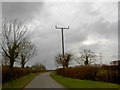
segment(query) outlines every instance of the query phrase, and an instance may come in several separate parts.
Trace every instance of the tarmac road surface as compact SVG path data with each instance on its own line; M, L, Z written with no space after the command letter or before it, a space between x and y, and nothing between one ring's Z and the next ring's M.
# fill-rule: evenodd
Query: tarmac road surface
M65 87L64 87L58 83L50 77L50 72L48 72L40 74L32 80L29 84L24 87L26 88L64 88L66 90Z

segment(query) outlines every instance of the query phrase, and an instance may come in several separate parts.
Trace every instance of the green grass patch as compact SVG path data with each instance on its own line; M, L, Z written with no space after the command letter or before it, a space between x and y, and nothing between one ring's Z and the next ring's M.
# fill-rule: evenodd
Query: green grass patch
M3 84L2 88L22 88L28 83L36 76L40 74L38 73L31 73L31 74L21 77L15 80L13 80L4 84Z
M120 85L109 83L95 81L87 80L82 80L70 78L65 77L58 75L54 72L52 74L51 72L51 77L57 81L59 83L67 88L116 88L120 87Z

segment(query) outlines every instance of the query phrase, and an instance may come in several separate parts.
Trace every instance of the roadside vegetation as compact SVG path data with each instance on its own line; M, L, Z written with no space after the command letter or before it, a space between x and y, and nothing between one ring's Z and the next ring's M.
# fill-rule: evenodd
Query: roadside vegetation
M51 77L61 84L67 88L116 88L120 87L120 85L109 83L95 81L87 80L82 80L70 78L62 76L59 75L54 72L52 74L51 72Z
M41 73L31 73L22 77L18 78L15 80L10 81L4 84L3 85L3 89L7 88L5 89L9 88L7 89L12 88L20 88L18 89L23 88L24 88L24 86L30 82L33 78L39 74Z
M98 64L100 63L96 64L95 63L95 62L100 60L101 58L101 56L99 57L100 56L91 50L88 50L86 49L81 52L80 53L78 57L76 57L76 56L72 54L71 53L69 57L68 58L68 54L63 56L63 55L59 54L61 55L58 54L55 59L56 64L60 66L57 66L57 67L61 66L63 68L60 68L56 69L56 73L59 75L63 76L64 77L74 78L75 79L86 80L99 81L113 83L120 84L120 60L116 61L117 63L118 64L114 63L112 65L108 65ZM76 66L69 67L71 66L69 66L72 61L77 61L75 62L79 64ZM67 65L67 67L63 66L66 65Z
M82 80L86 80L99 81L112 83L116 83L119 84L119 80L118 69L117 71L118 67L114 66L110 67L112 66L108 67L110 66L91 66L93 65L86 66L82 65L84 66L79 66L75 67L62 69L61 67L61 69L57 69L56 72L58 74L65 77L68 77Z
M2 82L3 84L10 81L15 80L18 78L22 77L26 75L28 75L32 73L36 73L43 72L46 70L41 69L37 69L33 68L35 69L29 68L25 68L15 67L11 69L10 70L9 66L3 66L2 69Z
M46 68L43 64L34 65L30 67L25 65L27 64L26 63L32 58L37 55L37 48L33 42L32 41L30 36L31 36L27 29L29 29L25 23L18 19L10 19L4 18L1 25L2 29L0 33L0 51L1 49L0 53L2 57L1 60L2 58L2 82L3 88L20 88L25 84L31 80L31 79L37 75L37 73L43 72L47 69Z

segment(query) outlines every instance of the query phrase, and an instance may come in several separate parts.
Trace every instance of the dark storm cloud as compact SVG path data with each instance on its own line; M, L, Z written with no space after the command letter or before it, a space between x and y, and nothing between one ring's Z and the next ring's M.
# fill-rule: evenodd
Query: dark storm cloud
M2 5L2 14L4 19L4 17L9 18L17 18L25 20L30 20L34 18L34 14L37 14L38 13L41 8L42 10L43 2L3 2Z

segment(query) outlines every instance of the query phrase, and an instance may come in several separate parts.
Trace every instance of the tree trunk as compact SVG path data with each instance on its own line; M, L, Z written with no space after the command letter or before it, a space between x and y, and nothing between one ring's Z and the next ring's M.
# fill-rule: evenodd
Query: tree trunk
M86 61L83 63L86 65L90 64L88 62L88 57L86 57Z
M63 70L65 67L65 65L63 65Z
M25 58L23 54L21 56L21 68L24 68L25 64Z
M21 67L24 68L25 64L22 64Z
M66 68L68 68L68 63L66 63Z
M24 58L22 61L21 59L21 68L24 68L25 64Z
M13 68L14 63L14 59L12 58L10 59L10 63L9 67L12 68Z

